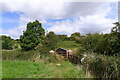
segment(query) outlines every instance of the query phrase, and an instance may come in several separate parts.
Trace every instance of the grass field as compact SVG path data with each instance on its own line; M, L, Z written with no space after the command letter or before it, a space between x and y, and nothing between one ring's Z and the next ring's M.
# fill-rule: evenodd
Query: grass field
M3 56L3 60L5 57L6 60L1 61L3 62L2 65L3 69L2 67L2 72L3 78L87 78L91 76L86 75L84 71L83 72L82 68L78 67L75 65L74 65L67 61L63 61L58 64L62 64L59 66L56 65L59 63L54 63L44 62L44 60L40 60L42 61L38 63L32 62L31 62L28 60L34 58L34 56L38 54L33 51L28 52L14 51L4 51L2 52ZM73 41L63 41L58 43L58 47L61 47L62 48L74 50L80 47L80 44L77 44Z
M2 65L2 77L5 78L83 78L100 77L105 77L103 78L109 77L113 77L118 78L120 73L120 58L116 57L103 55L97 54L87 54L87 57L81 65L80 63L80 66L75 65L70 63L71 62L66 61L58 62L53 58L44 57L39 59L37 62L33 62L36 57L38 57L39 53L35 51L27 51L29 52L17 50L15 51L2 51L2 60L3 58ZM75 52L75 53L80 49L84 49L81 45L76 43L73 41L62 41L58 43L58 48L64 48L69 50L69 49ZM49 61L49 58L50 60L51 58L51 61ZM54 62L52 62L52 60L53 59ZM60 64L60 66L58 65L56 64ZM85 74L85 70L86 72L87 74ZM81 54L80 50L79 53Z
M82 46L81 45L74 42L76 41L61 41L58 43L58 47L68 49L72 49L78 47Z
M63 48L68 50L72 50L74 53L77 53L78 49L81 48L81 44L74 43L76 42L74 41L60 41L58 44L58 48Z
M3 69L2 72L3 78L89 78L90 76L85 75L84 71L79 67L75 66L70 63L66 61L64 61L60 63L62 65L58 66L57 64L59 63L46 63L42 62L38 63L25 61L13 61L3 60L2 62L3 66L2 64Z

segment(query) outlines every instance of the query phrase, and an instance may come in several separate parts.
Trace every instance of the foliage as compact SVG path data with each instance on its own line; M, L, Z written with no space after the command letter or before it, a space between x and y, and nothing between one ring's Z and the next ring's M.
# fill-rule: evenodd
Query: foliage
M53 32L49 32L46 36L46 37L43 44L44 45L49 49L51 50L55 50L57 46L58 39L57 35Z
M50 53L49 54L50 49L48 48L47 47L47 46L43 44L39 44L36 48L36 49L41 56L41 58L49 57Z
M68 35L63 35L65 34L61 35L57 35L59 40L62 41L69 41L70 39L70 38L66 36Z
M82 36L81 35L80 40L76 40L76 42L84 45L87 50L91 49L95 52L99 51L100 47L101 49L100 45L102 41L104 38L103 39L103 34L100 34L96 33L94 34L88 34L84 36Z
M80 39L81 34L78 32L74 32L76 33L71 34L70 38L72 39L70 40L76 40Z
M106 34L105 37L104 35L105 39L103 42L103 48L105 48L105 50L103 49L105 51L103 52L109 55L118 55L120 52L120 38L116 35L120 35L120 33L112 33L110 34ZM102 45L102 44L101 43L101 45Z
M21 49L21 46L18 44L16 42L13 46L13 49Z
M43 44L39 44L36 48L36 49L40 54L42 59L44 59L46 61L52 62L51 61L53 62L57 60L55 59L53 60L54 57L51 58L49 51L51 50L55 50L57 46L58 38L54 32L49 32L44 39Z
M114 40L113 38L113 45L112 46L114 51L112 52L115 53L120 53L120 23L118 22L114 22L116 23L112 23L116 26L112 28L111 31L111 33L112 31L111 36L113 36Z
M13 44L13 41L10 36L8 36L2 35L1 37L0 35L1 46L2 44L2 49L10 50L14 48L12 48Z
M113 55L118 55L120 52L120 37L117 36L120 36L120 33L116 32L118 33L103 34L96 33L94 34L88 34L84 36L80 37L80 40L76 40L77 43L83 44L83 46L84 46L86 50L90 50L99 54L100 52L100 54Z
M13 46L12 46L14 50L18 50L19 49L20 51L21 48L19 40L13 40Z
M120 78L120 75L119 77L120 73L120 66L119 68L120 64L120 60L119 62L120 58L118 58L107 56L95 54L93 55L87 55L87 56L83 62L82 61L83 69L87 70L86 71L86 72L92 75L96 78Z
M26 51L35 49L35 48L38 44L43 42L44 37L45 33L44 29L42 27L41 23L38 22L40 21L35 20L37 21L32 22L34 23L30 22L27 24L27 28L26 31L23 32L23 35L20 36L20 40L21 44L20 44L23 50L27 50Z
M111 55L115 55L115 56L119 55L120 51L120 23L118 22L113 23L115 24L115 28L114 26L111 30L111 33L107 34L101 34L97 33L84 35L80 36L80 39L76 40L74 40L78 43L82 44L85 48L86 50L90 50L99 54L99 53L102 54Z
M120 22L114 22L116 23L112 23L116 26L112 28L111 31L112 32L120 32Z

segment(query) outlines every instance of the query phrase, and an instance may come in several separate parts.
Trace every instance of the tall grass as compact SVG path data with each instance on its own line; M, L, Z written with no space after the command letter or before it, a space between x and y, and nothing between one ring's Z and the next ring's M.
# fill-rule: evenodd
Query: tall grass
M120 58L118 58L107 56L100 55L96 54L97 55L88 55L88 56L84 61L82 64L84 68L85 71L86 69L86 72L91 74L92 75L97 78L120 78L119 74L120 76Z
M2 51L2 59L5 60L27 60L31 61L34 60L35 57L39 55L40 54L35 51L28 51L30 52L23 51L19 51L15 50L13 51Z

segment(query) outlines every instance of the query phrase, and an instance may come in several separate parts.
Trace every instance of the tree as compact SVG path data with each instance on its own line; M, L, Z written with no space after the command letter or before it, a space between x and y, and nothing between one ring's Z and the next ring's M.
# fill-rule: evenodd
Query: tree
M118 22L114 22L116 23L112 23L116 26L111 29L111 33L107 34L104 35L104 39L102 39L100 45L99 43L98 50L96 50L102 54L111 55L116 55L120 53L120 23Z
M108 55L120 55L120 23L118 22L114 22L116 23L112 23L116 26L111 29L111 33L107 34L102 34L96 33L92 34L88 34L84 36L81 36L79 40L77 40L77 43L83 44L83 46L87 49L89 49L96 53L98 53Z
M59 40L64 41L66 41L67 39L67 41L71 39L68 37L66 37L68 36L63 34L61 35L57 35Z
M13 41L10 36L2 35L1 37L0 35L0 40L2 44L2 49L10 50L14 48L12 48L13 44Z
M111 36L113 37L112 40L112 46L111 46L112 48L112 52L115 54L119 54L120 52L120 23L118 22L114 22L116 23L112 23L116 26L112 28L111 31Z
M118 22L114 22L116 23L112 23L116 26L112 28L111 31L112 32L120 32L120 23Z
M76 32L70 35L72 36L70 38L73 40L78 40L80 37L81 36L79 32Z
M42 43L45 35L45 31L42 27L42 24L38 22L40 21L35 20L37 21L31 22L30 21L27 25L27 27L26 31L23 32L23 35L20 36L20 40L21 44L20 44L22 49L28 51L28 50L32 50L35 49L36 46L40 43Z
M57 48L58 37L57 36L54 32L49 32L46 37L45 42L44 40L44 45L48 46L46 47L49 48L51 50L55 50L53 49Z

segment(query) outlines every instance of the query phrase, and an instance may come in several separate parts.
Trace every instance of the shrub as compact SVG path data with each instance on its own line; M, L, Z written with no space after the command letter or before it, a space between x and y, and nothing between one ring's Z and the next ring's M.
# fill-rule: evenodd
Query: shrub
M100 54L111 55L116 55L117 56L120 52L120 33L116 32L118 33L103 34L97 34L99 33L93 34L88 34L85 36L81 36L81 38L75 42L82 44L85 48L85 49L89 50L93 50L92 51L99 54L100 52Z
M2 47L2 49L10 50L14 49L12 48L13 44L13 39L12 41L11 37L3 35L1 36L0 37L0 43L2 44L0 44Z
M51 49L45 45L41 44L39 44L36 48L37 52L41 55L41 59L42 59L46 62L57 62L58 61L56 57L55 56L51 56L49 52Z
M57 47L58 38L56 34L53 32L49 32L46 36L46 37L43 44L45 46L51 50L55 50Z
M86 71L87 72L88 72L92 75L97 78L120 78L119 74L120 76L120 66L119 68L120 64L120 61L119 60L112 57L111 58L107 57L106 58L102 56L96 55L98 56L93 56L95 57L91 56L88 57L84 60L83 65L83 66Z

